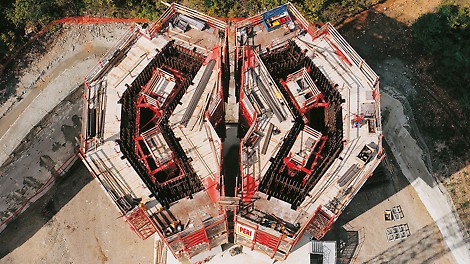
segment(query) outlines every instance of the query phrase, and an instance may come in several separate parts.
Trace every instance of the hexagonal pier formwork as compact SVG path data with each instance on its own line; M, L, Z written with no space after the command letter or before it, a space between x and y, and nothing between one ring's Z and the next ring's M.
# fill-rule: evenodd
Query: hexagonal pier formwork
M379 163L382 156L378 77L329 23L320 27L308 23L290 3L237 23L230 30L225 22L173 3L156 23L133 26L103 58L85 79L81 157L87 167L108 194L133 230L144 239L157 232L177 259L198 260L199 253L213 249L228 241L229 232L234 232L235 243L260 251L278 260L285 259L306 230L316 239L321 239ZM222 151L225 134L225 112L229 90L238 100L238 127L240 164L235 197L225 197L223 177L223 161ZM229 53L229 39L234 39Z

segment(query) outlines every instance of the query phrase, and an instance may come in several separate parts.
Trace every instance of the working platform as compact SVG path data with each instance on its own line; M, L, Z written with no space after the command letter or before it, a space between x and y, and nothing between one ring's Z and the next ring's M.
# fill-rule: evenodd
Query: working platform
M241 152L242 157L240 185L238 191L241 201L236 220L236 242L261 251L278 260L283 260L306 230L316 239L321 239L380 162L382 157L380 115L379 78L329 23L320 28L308 24L291 3L287 4L237 23L236 28L236 83L240 92L240 112L239 123L242 129ZM242 230L251 230L253 235L247 236Z
M289 3L239 22L230 30L225 22L173 2L156 23L134 25L101 60L85 79L81 157L90 171L108 194L132 229L144 239L157 232L177 260L195 260L228 241L229 229L234 228L235 243L260 251L277 260L284 260L306 230L316 239L321 239L380 162L382 158L379 81L378 77L329 23L319 27L308 23L293 5ZM240 162L237 173L241 176L235 180L236 197L225 197L223 163L234 161L223 158L226 122L237 122ZM234 215L234 225L228 221L228 215ZM234 46L234 53L229 53L229 44ZM231 33L235 38L233 43L228 42Z
M227 41L227 27L224 22L210 18L198 12L173 3L159 21L153 25L144 24L134 26L101 61L86 78L85 87L81 156L88 168L113 200L127 222L142 238L146 238L156 231L178 260L188 260L202 252L227 242L228 236L226 212L217 204L223 187L221 180L222 144L220 135L223 131L223 102L224 94L222 72L228 72L224 57Z

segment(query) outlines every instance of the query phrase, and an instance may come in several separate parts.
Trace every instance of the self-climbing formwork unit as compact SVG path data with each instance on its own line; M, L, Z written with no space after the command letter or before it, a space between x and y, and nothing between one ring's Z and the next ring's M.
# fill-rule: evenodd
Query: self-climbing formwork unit
M319 26L308 23L292 4L288 3L238 23L235 30L236 46L235 52L236 58L235 81L240 104L239 121L241 142L240 153L241 158L238 191L240 202L235 218L235 243L260 251L278 260L284 260L306 231L315 239L321 239L380 162L383 156L381 141L379 86L379 78L330 24Z
M84 163L115 204L122 216L143 240L156 232L178 260L198 261L201 252L214 251L227 242L231 231L234 235L234 242L250 249L260 251L277 260L285 259L306 231L315 239L322 238L383 158L381 138L379 78L330 24L320 26L308 23L290 2L240 22L230 32L226 23L173 2L156 23L135 24L99 62L85 79L80 155ZM239 175L236 185L236 197L225 197L223 177L223 140L225 136L225 109L229 96L228 91L234 91L238 105ZM234 39L233 52L229 52L229 36ZM230 62L233 67L233 84L230 80Z
M116 205L123 217L143 240L156 232L178 260L193 260L199 253L215 248L228 241L227 214L217 203L223 192L223 184L221 180L222 156L222 139L224 132L224 102L227 80L227 27L226 23L180 5L172 3L157 23L134 25L102 59L85 79L81 157L87 167Z

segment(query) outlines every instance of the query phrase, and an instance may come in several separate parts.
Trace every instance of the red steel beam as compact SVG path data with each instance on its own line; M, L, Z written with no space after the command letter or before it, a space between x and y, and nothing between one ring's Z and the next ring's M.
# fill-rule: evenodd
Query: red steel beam
M315 154L315 158L312 164L310 169L313 170L313 169L316 165L321 155L320 154L325 145L328 138L328 136L324 135L326 136L322 136L321 140L322 142L320 146L316 152ZM311 175L310 173L304 177L302 181L302 185L305 185L307 181Z

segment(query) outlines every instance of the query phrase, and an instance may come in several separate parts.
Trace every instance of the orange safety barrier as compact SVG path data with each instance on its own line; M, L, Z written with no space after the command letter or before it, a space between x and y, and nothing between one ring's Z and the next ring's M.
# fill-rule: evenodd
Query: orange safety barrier
M0 223L0 227L1 227L7 224L11 221L17 216L25 209L27 205L29 205L34 198L46 190L55 180L55 176L53 173L44 184L30 197L23 203L21 207L17 209L14 213L7 218L7 219ZM77 158L77 154L73 154L55 171L60 174L65 173L64 167L71 166L72 162L76 160L73 158Z
M97 17L66 17L68 18L58 19L60 20L55 20L51 23L57 24L60 23L81 24L94 24L113 23L125 23L134 22L141 23L148 22L148 20L143 18L117 18Z

